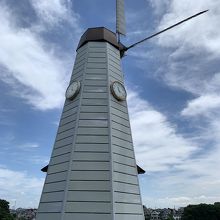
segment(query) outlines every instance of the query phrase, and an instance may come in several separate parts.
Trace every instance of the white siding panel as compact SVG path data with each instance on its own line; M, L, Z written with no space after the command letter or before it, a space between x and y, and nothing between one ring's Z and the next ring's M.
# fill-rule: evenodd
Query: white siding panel
M94 74L89 73L91 74L86 74L85 79L88 80L107 80L107 76L106 75Z
M66 213L64 219L65 220L112 220L112 215L110 214L100 214L84 213ZM139 220L138 218L137 220ZM143 220L142 218L141 220Z
M59 127L58 132L59 133L61 133L70 129L75 128L76 122L77 121L72 121L74 122L68 123Z
M39 207L38 212L49 212L47 213L52 212L61 212L62 203L60 202L55 202L51 203L40 203Z
M60 220L61 218L61 213L37 213L37 220L51 220L49 219L56 220Z
M131 215L127 214L116 214L115 216L115 220L144 220L144 216L142 215L137 215L129 214Z
M75 132L74 131L76 130L72 129L68 129L70 130L67 130L58 134L56 138L57 142L59 140L61 140L68 137L73 136Z
M96 98L92 99L85 99L85 97L82 101L82 105L86 106L89 105L104 106L102 105L107 106L108 103L106 99L94 99Z
M134 204L122 204L118 203L115 207L116 214L117 213L124 213L128 214L126 213L137 214L142 213L143 210L142 205Z
M93 98L98 99L107 99L107 93L83 93L83 98L91 99L95 99Z
M141 202L140 195L131 194L123 193L116 192L115 191L114 196L116 202L129 203L138 203L140 204Z
M89 190L87 191L92 190L101 191L106 190L110 191L111 186L110 185L110 181L71 181L69 185L69 190L79 190L83 191L84 190Z
M79 126L86 127L108 127L108 121L106 120L81 120L83 119L79 120Z
M50 163L50 165L53 165L69 161L70 157L70 153L66 154L65 154L55 157L51 158Z
M133 148L132 143L129 142L118 138L113 136L112 139L112 143L116 145L120 146L133 150Z
M79 143L102 143L104 144L109 142L109 138L108 136L104 136L90 135L78 135L76 139L76 142Z
M89 153L85 152L75 152L73 156L73 160L82 161L108 161L110 160L110 156L109 153L104 153L88 152Z
M69 162L64 162L66 163L63 163L55 165L49 165L48 170L48 172L46 173L50 174L64 171L68 170L68 168Z
M67 212L78 213L97 213L110 213L111 209L111 204L109 203L87 202L82 202L84 203L76 202L67 202L65 211ZM75 220L75 218L73 219ZM82 220L84 220L83 218Z
M123 182L132 184L136 184L134 185L138 184L138 181L136 176L127 175L127 174L118 173L114 172L113 177L114 175L114 180L117 182Z
M120 124L117 122L112 121L112 128L116 129L128 134L130 133L130 127L128 126L126 126L122 124Z
M94 52L89 52L89 59L90 57L93 58L93 57L96 58L105 58L106 57L105 48L103 51L103 48L100 52L100 48L98 51Z
M125 126L130 127L130 124L128 120L120 117L114 114L114 116L112 113L112 121L116 122L120 124L125 125Z
M90 201L103 202L107 202L111 201L111 194L110 192L90 191L69 191L67 200L70 201L86 201L86 202Z
M95 181L100 180L110 180L110 173L107 171L71 171L70 178L72 180L97 180Z
M78 134L82 135L83 134L96 135L94 134L99 135L108 135L108 128L88 128L82 127L84 128L79 128L78 130ZM105 117L105 114L107 113L94 113L95 114L100 115L98 114L102 115L99 117ZM93 113L87 113L90 114L91 114ZM81 114L83 114L82 112ZM86 113L84 113L86 114L88 114Z
M108 107L106 106L98 106L92 105L94 106L81 106L81 112L101 112L99 113L104 112L108 112Z
M107 84L106 81L107 80L85 80L84 84L85 82L85 85L90 86L88 85L93 86L105 86Z
M134 157L134 152L132 150L121 147L114 145L112 145L113 152L119 154L129 157Z
M86 74L97 74L106 75L107 73L107 69L102 68L104 69L102 69L95 68L91 69L86 69Z
M56 141L56 142L54 146L54 148L58 148L68 145L72 144L73 140L73 137L72 136L61 140Z
M109 150L109 145L107 144L79 144L79 143L75 145L75 149L76 153L78 151L84 152L82 151L97 152L108 152Z
M66 180L67 176L67 172L65 171L63 172L51 174L48 174L46 178L46 183L48 183L62 181Z
M116 171L129 174L132 175L136 175L137 171L137 169L138 168L129 166L116 163L113 163L114 172L115 171Z
M139 192L139 186L137 185L132 185L124 183L116 182L114 182L114 189L115 191L124 192L138 194Z
M136 164L135 165L135 160L131 158L126 157L119 155L113 154L113 160L119 163L125 164L126 165L135 166Z
M72 170L103 170L107 171L110 170L110 163L108 162L92 162L94 161L86 162L79 161L77 162L72 163Z
M42 194L41 201L44 202L51 202L58 201L62 201L64 197L64 191L59 192L45 193Z
M108 60L104 57L93 57L89 56L88 58L88 62L91 63L106 63L107 61Z
M52 192L64 190L66 185L66 181L62 181L64 182L49 183L44 185L43 193L44 192Z

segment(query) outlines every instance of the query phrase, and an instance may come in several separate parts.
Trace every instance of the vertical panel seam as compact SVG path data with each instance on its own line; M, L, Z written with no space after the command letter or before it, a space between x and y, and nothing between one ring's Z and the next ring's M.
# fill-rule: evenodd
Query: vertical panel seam
M86 45L87 49L86 58L84 62L85 62L84 70L82 80L80 91L80 95L78 107L77 117L76 121L75 130L73 138L72 149L70 156L69 166L67 174L66 185L62 207L61 214L61 220L64 220L65 212L66 202L68 193L69 185L70 180L69 180L71 172L72 166L72 158L74 154L75 150L75 145L77 134L77 129L79 125L79 121L81 105L83 95L84 83L86 71L88 58L88 53L89 49L88 42ZM72 75L71 78L72 80ZM72 74L73 76L73 73Z
M109 118L109 141L110 159L111 163L110 168L111 181L110 182L111 186L112 200L112 220L115 220L115 205L114 193L113 172L113 161L112 144L112 135L111 128L112 130L111 121L111 100L110 83L110 79L109 62L109 43L106 43L106 47L107 65L107 72L108 94L108 98L109 112L108 110Z

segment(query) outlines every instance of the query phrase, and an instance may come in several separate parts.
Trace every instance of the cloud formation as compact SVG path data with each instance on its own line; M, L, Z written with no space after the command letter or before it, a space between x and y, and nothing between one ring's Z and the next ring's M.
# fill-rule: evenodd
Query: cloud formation
M43 23L52 27L53 26L61 25L62 22L65 22L71 24L75 29L80 31L79 22L78 24L79 15L72 10L73 5L72 1L68 0L46 0L48 1L40 0L36 1L34 0L30 0L31 3L38 17Z
M217 110L219 110L220 106L220 96L215 94L214 95L208 94L207 95L203 95L196 99L194 99L188 103L187 107L182 110L181 114L184 116L192 116L206 114L210 113L210 111Z
M128 99L132 131L134 143L137 155L137 159L140 164L149 172L162 171L169 170L172 166L183 163L185 159L189 158L192 153L197 149L196 145L191 141L186 139L182 135L177 133L175 126L175 124L171 124L168 120L165 115L158 111L148 104L146 100L141 99L137 92L129 91L129 95Z
M142 58L142 69L145 63L155 62L155 57L161 57L157 61L157 67L154 73L154 78L162 80L165 84L178 90L183 90L192 94L193 98L187 100L184 107L178 114L179 119L185 123L190 129L188 132L179 134L175 128L175 124L171 124L168 118L154 110L154 114L146 113L153 108L145 105L145 113L139 119L141 126L137 127L133 129L134 143L136 140L135 136L138 132L137 139L145 139L146 144L150 141L146 137L148 130L151 141L154 140L154 144L148 144L144 153L137 150L137 156L147 160L142 163L147 165L148 171L154 163L159 164L154 176L150 173L146 180L142 181L146 184L154 183L154 190L161 194L156 198L151 196L150 192L144 189L144 201L148 201L148 205L156 203L164 205L168 204L181 206L190 203L195 203L204 202L211 203L219 200L219 189L220 176L218 170L220 163L217 157L220 152L220 132L219 128L220 114L220 98L219 94L220 82L219 66L220 32L218 28L220 24L220 16L219 10L220 6L220 2L216 0L210 1L201 0L196 2L191 1L169 0L166 5L159 0L151 1L152 6L158 19L158 23L157 30L160 30L186 17L203 10L209 9L209 12L159 36L151 42L157 45L147 52L144 46L129 54L138 58L138 63ZM155 155L151 155L151 145L156 149L160 149ZM154 118L156 126L148 124L149 118ZM191 152L186 146L195 146ZM141 129L146 126L146 135ZM162 128L166 128L164 133L159 132ZM169 196L162 197L168 190ZM140 146L141 150L141 144L138 140L136 147ZM138 124L134 118L132 124ZM138 112L134 112L133 116L138 115ZM189 151L180 151L187 148ZM164 139L161 134L166 134ZM183 153L180 157L178 152ZM166 148L167 144L171 148ZM164 150L161 145L165 146ZM170 156L168 152L172 152ZM149 62L146 62L146 57Z
M37 178L33 176L29 175L24 171L17 171L11 170L6 167L2 166L0 166L0 197L6 199L10 202L12 207L14 205L16 200L16 208L20 207L33 208L37 208L37 205L40 198L41 188L42 190L44 179L42 178Z
M14 21L16 18L7 6L1 3L0 12L0 16L2 23L0 30L0 48L1 46L0 55L1 79L12 87L12 94L22 98L36 108L42 110L60 107L64 99L64 88L66 87L70 71L68 73L68 68L71 68L68 62L69 57L63 53L63 60L55 52L55 50L48 46L46 42L36 33L30 28L20 28L15 25ZM62 13L65 13L66 10L60 1L56 1L57 8L51 4L48 7L48 2L40 4L39 0L37 9L41 17L45 19L44 12L48 16L55 19L63 19ZM50 21L49 17L46 21Z
M220 179L220 175L215 169L220 166L218 158L220 151L220 127L217 122L213 124L212 119L209 123L208 129L211 131L207 133L206 129L196 133L191 136L178 132L175 124L169 122L168 118L162 113L157 111L145 100L141 98L137 92L133 91L129 91L129 95L128 99L132 132L136 155L137 163L146 170L147 174L145 177L141 177L142 189L144 204L151 207L156 206L165 207L180 206L184 206L188 204L195 204L201 202L211 203L219 200L220 196L218 195ZM155 194L152 198L151 191L152 187ZM163 198L164 194L169 196ZM209 141L212 140L211 147Z

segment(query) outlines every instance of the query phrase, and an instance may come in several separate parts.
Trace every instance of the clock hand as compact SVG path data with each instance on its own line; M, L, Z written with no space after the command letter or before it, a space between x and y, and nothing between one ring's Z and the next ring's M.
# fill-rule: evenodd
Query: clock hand
M118 92L121 93L121 89L119 85L117 88L118 88Z
M118 88L118 92L121 93L121 89L119 85L117 88Z

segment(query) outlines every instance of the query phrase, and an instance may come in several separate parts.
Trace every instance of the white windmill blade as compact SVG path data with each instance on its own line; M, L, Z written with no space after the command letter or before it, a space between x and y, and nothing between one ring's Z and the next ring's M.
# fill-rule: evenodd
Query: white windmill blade
M119 34L121 34L125 36L126 34L126 28L125 15L124 4L124 0L116 0L116 32Z

